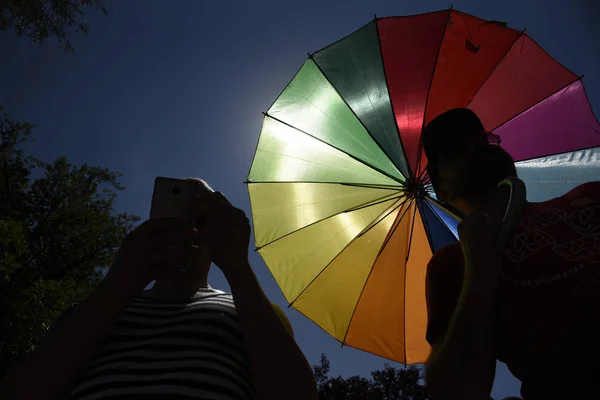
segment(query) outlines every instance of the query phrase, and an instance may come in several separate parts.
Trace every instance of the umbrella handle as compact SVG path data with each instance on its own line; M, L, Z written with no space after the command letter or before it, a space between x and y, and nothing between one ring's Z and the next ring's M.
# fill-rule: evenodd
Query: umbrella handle
M498 184L498 189L507 186L510 190L510 195L507 208L503 218L503 223L498 233L495 246L498 254L502 254L509 239L521 216L526 202L526 187L523 181L515 177L511 177L504 180Z

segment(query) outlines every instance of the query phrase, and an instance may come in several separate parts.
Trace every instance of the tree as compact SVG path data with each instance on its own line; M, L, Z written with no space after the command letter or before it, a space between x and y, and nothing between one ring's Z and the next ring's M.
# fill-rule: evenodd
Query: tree
M394 368L386 364L383 370L371 372L371 379L357 376L347 378L337 377L329 377L330 364L325 354L322 354L320 364L313 367L318 386L320 400L427 400L427 389L420 383L422 379L421 372L418 368L412 366L408 368L400 369Z
M86 9L107 13L103 0L0 0L0 31L7 31L11 29L19 36L28 36L36 43L41 43L51 37L57 37L64 50L70 51L73 49L68 39L69 31L87 34L89 29L87 22L84 18Z
M40 161L24 153L20 145L30 137L32 125L14 121L0 108L0 375L35 347L50 325L65 309L91 292L101 279L106 268L112 264L117 248L139 219L129 214L114 214L113 203L117 195L123 188L119 183L120 174L107 169L87 165L73 166L63 156L51 163ZM32 174L40 176L32 180Z

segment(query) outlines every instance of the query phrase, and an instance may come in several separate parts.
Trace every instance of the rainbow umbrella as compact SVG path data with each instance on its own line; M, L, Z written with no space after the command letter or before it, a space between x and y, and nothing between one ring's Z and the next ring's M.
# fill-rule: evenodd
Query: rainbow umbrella
M600 177L600 127L590 107L581 78L557 62L524 32L507 28L506 24L484 20L453 9L413 16L378 18L345 38L311 55L266 113L248 181L257 249L291 305L343 344L407 364L423 362L430 351L425 339L427 318L425 296L426 267L434 251L457 240L457 221L437 203L425 172L426 160L420 145L421 130L432 118L453 107L469 107L480 116L487 130L501 136L503 147L517 159L521 179L526 182L529 201L538 201L562 194L581 183Z

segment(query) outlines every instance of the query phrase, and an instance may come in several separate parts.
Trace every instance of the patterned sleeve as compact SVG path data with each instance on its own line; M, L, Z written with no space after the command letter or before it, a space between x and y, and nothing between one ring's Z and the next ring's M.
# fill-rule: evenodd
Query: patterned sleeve
M292 326L289 320L282 309L276 304L275 303L271 303L274 310L277 315L288 332L294 338L294 334Z
M430 345L442 339L450 323L459 298L462 287L464 265L461 247L459 242L443 248L436 252L428 264L426 280L426 295L428 315L428 322L427 326L426 339Z

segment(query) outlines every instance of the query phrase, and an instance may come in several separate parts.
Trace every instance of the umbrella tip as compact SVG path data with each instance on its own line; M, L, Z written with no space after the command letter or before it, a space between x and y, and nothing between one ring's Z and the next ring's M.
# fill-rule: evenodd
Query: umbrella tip
M377 16L375 13L373 18L376 20L377 20Z
M307 53L308 59L313 59L313 54L309 52Z

